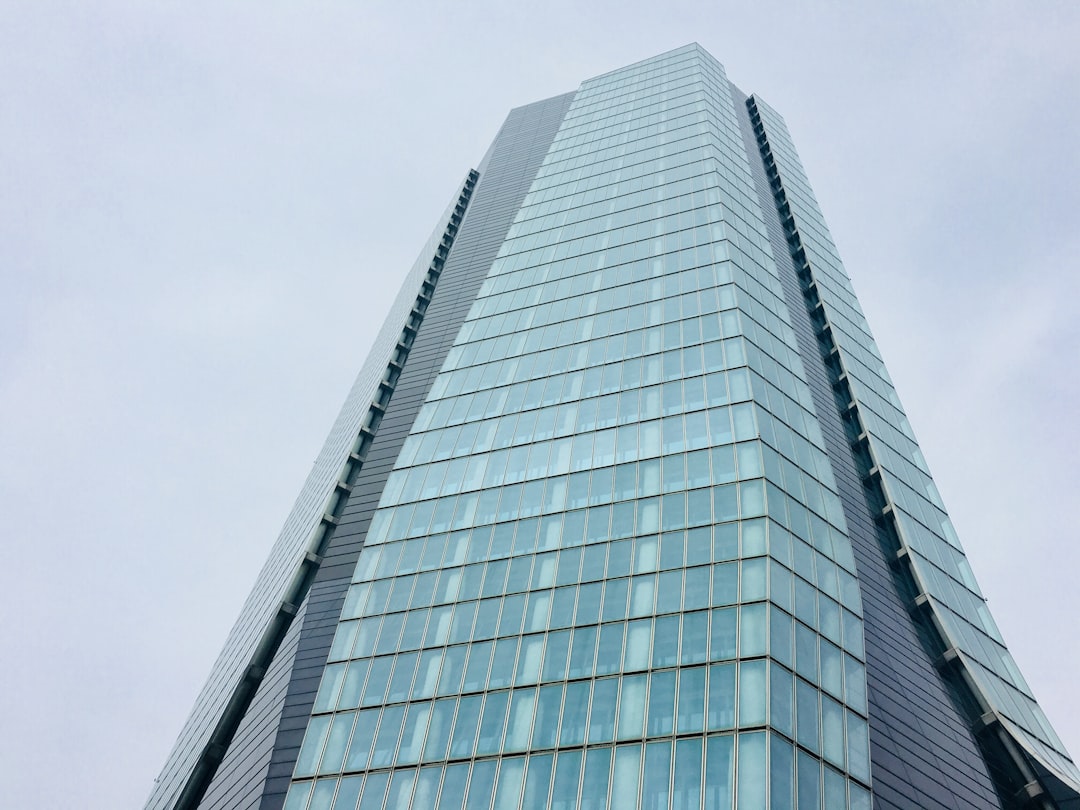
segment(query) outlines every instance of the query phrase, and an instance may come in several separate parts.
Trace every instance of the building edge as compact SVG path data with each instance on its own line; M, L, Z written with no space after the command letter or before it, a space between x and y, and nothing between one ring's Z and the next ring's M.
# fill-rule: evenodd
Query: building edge
M844 304L854 302L854 295L809 187L782 117L754 94L745 101L772 195L816 339L855 464L871 508L879 544L888 558L899 592L913 595L907 607L927 652L958 705L985 760L1004 806L1028 808L1080 808L1080 773L1034 699L1001 640L951 526L861 313L854 304L855 319L843 311ZM896 493L913 489L911 481L922 483L931 509L922 504L918 517L912 516L917 501L909 495L904 503ZM903 435L886 437L875 409L891 408ZM870 346L872 362L880 364L878 373L853 351L851 331L860 330L860 347ZM913 458L901 460L894 445L907 440L911 443ZM977 643L973 631L988 635L998 646ZM1005 688L1021 694L1022 700L1003 700ZM1009 718L1022 715L1024 726ZM979 613L970 616L972 603ZM941 581L942 572L953 580ZM954 570L941 571L952 563Z
M145 804L145 810L198 808L295 617L305 602L333 528L373 440L423 318L479 177L478 170L470 170L411 268L288 517Z

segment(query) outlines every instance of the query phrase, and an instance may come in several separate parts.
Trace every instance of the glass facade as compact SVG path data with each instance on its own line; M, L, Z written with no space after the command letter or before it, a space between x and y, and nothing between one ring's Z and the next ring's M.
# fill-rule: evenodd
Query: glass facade
M757 98L745 99L712 56L694 44L585 82L559 104L557 129L511 210L462 317L440 322L452 339L378 481L326 648L317 689L302 711L303 741L288 756L287 810L574 808L724 808L1017 807L1072 798L1080 776L1024 684L985 608L820 216L781 118ZM888 748L917 722L890 710L889 688L914 688L920 678L937 692L958 744L977 764L948 762L948 739ZM894 668L878 639L903 634L927 640L904 683L885 685ZM936 770L944 787L912 787L906 805L871 779L881 771ZM470 209L461 233L492 221ZM928 650L939 641L946 662L935 670ZM486 198L484 159L475 209ZM264 794L260 807L283 806Z

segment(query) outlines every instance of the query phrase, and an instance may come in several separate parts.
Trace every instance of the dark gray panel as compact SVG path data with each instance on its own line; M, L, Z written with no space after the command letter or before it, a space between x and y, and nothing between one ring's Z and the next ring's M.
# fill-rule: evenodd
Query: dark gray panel
M224 759L199 806L200 810L247 810L258 806L283 705L283 700L295 659L307 605L306 599L300 609L241 723Z

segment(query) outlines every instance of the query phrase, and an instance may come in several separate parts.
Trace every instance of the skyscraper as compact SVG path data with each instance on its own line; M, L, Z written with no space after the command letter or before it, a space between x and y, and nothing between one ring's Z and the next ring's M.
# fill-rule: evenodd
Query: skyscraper
M782 119L762 99L739 92L710 54L692 45L584 82L577 91L513 110L476 170L468 173L413 268L146 806L150 808L502 808L519 807L1080 808L1080 774L1028 690L985 606L824 224Z

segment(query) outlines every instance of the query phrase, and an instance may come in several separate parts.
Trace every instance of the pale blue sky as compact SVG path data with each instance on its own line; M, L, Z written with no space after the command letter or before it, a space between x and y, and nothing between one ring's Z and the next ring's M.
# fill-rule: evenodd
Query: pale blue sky
M404 275L465 170L477 164L509 108L576 88L581 80L696 39L725 64L731 79L784 114L917 434L997 620L1034 692L1072 752L1080 755L1078 532L1074 518L1078 435L1080 136L1080 5L1070 2L722 3L533 3L524 11L503 3L407 4L388 3L0 3L0 510L5 515L6 619L0 626L3 801L13 807L140 808Z

